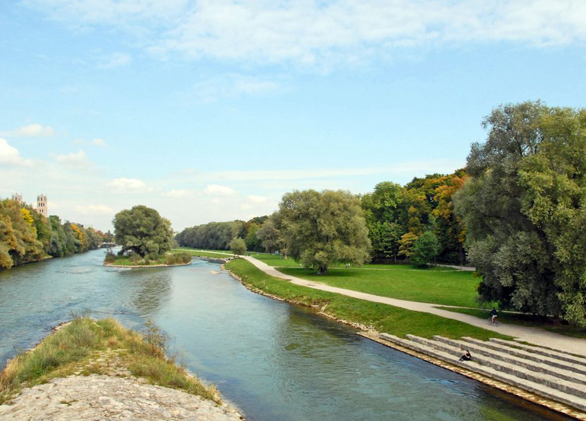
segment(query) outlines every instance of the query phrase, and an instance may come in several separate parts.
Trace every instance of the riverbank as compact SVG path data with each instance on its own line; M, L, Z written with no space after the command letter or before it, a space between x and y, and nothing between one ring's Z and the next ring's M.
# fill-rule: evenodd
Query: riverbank
M124 328L113 319L94 321L88 318L78 318L47 336L37 347L10 360L0 376L0 419L45 419L49 418L72 419L107 419L119 416L144 419L169 419L198 418L229 421L242 419L235 409L223 403L215 386L206 386L165 355L166 337L159 329L147 322L147 332L144 336Z
M381 339L380 331L403 337L414 335L421 337L432 338L437 335L450 338L473 337L485 341L502 335L472 326L462 327L459 322L430 314L407 310L378 303L373 303L299 286L286 281L273 278L254 266L249 262L239 259L231 262L225 266L233 276L254 292L282 301L314 308L318 313L335 321L351 325L360 330L359 334L367 338L452 371L474 379L490 386L554 411L580 419L586 419L586 413L552 399L550 399L517 386L517 380L513 379L508 383L497 380L498 376L483 375L466 369L453 362L457 360L458 356L441 359L431 357L421 352ZM473 333L462 333L466 330Z

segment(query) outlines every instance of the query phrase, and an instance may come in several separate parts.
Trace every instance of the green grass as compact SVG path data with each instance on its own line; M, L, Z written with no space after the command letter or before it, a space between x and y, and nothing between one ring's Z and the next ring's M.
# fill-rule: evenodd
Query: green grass
M477 288L480 280L472 273L443 268L421 269L405 265L366 265L360 268L331 268L326 275L317 275L314 270L296 267L280 267L279 270L289 275L338 287L388 297L412 301L467 307L479 307Z
M11 360L0 374L0 405L8 401L24 387L28 387L47 382L54 378L77 374L88 375L93 373L100 374L110 374L113 365L128 369L133 375L147 379L150 383L178 389L220 402L214 387L206 388L195 378L189 375L184 368L176 366L173 359L165 357L163 336L157 328L151 325L149 331L145 338L138 333L126 329L113 319L94 321L86 317L78 317L68 325L47 337L32 351L23 353Z
M160 265L165 264L165 260L164 255L155 260L150 260L146 263L144 260L140 260L137 262L132 262L129 257L125 256L117 256L115 261L112 263L113 265L134 266L147 266Z
M228 258L233 257L231 251L227 250L218 251L214 251L194 249L184 248L174 249L170 251L173 253L181 253L185 252L189 253L193 256L201 257L218 258Z
M484 340L493 337L508 339L512 338L454 320L443 318L435 315L407 310L383 304L370 302L292 284L286 281L274 278L261 271L248 262L242 259L234 259L225 266L241 278L243 283L250 287L281 298L293 303L309 306L318 307L325 313L337 319L372 327L378 331L404 337L408 333L428 338L439 335L451 338L459 338L463 336L469 336Z
M535 316L527 314L500 312L499 313L499 319L502 324L512 324L538 328L562 335L584 339L586 339L586 329L581 329L575 326L560 324L562 323L555 323L552 319ZM486 320L488 320L490 310L476 309L461 309L449 307L437 307L444 310L466 314Z

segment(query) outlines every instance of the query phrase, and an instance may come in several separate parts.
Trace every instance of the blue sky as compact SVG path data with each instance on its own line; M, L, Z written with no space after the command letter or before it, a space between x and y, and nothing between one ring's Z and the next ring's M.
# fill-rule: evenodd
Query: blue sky
M20 191L29 202L42 192L48 195L50 214L107 230L115 213L139 203L154 207L178 229L215 220L246 219L275 211L283 194L294 189L344 188L356 193L370 192L376 183L387 180L404 184L414 177L436 172L449 173L464 165L472 142L482 142L486 135L480 121L498 104L540 99L552 106L584 107L586 95L586 2L568 1L346 0L342 1L188 0L26 0L0 2L0 198Z

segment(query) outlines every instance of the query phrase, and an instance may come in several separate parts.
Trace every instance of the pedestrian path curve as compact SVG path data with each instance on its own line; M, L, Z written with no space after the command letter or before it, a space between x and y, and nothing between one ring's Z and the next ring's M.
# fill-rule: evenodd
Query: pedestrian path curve
M532 343L536 345L552 348L586 357L586 340L561 335L536 328L509 324L501 324L497 326L491 326L485 320L465 314L452 312L437 308L438 304L423 303L390 298L332 286L287 275L261 261L249 256L243 257L256 267L271 276L288 281L294 284L329 292L336 293L350 297L373 302L385 304L410 310L434 314L446 318L456 320L478 327L514 337L517 340Z

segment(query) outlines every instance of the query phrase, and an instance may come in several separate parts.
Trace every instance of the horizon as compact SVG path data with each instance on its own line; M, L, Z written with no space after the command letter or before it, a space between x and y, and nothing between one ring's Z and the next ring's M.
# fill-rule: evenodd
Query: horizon
M533 0L491 5L471 1L393 2L376 1L273 3L266 1L175 1L93 2L27 0L0 3L2 65L0 77L0 198L21 192L25 202L41 193L48 195L50 214L104 231L112 230L111 221L116 213L140 203L156 209L171 222L175 231L212 221L246 220L275 212L283 194L295 189L343 189L359 195L373 190L377 182L390 181L404 185L413 178L435 173L449 174L464 166L472 143L487 139L481 120L499 105L540 99L549 106L584 108L586 65L586 5L564 0L553 4Z

